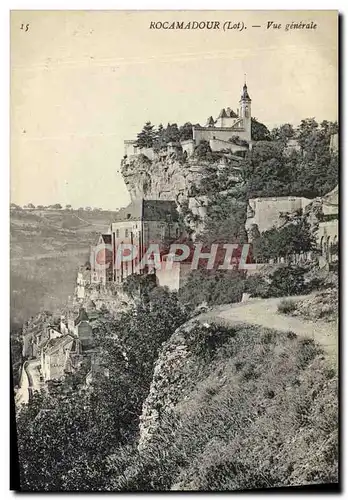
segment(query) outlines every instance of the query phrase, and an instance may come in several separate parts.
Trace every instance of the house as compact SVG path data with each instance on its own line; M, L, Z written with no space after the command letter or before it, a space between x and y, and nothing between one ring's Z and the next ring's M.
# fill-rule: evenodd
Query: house
M53 380L60 380L64 378L66 374L71 373L77 368L80 357L80 342L73 334L68 334L63 336L49 339L42 345L41 354L41 370L44 381Z
M105 285L107 282L112 280L112 239L111 234L101 234L98 238L96 245L91 248L90 262L91 264L91 283L100 283Z
M77 275L75 293L77 298L81 300L85 298L85 286L91 282L91 267L89 262L84 265L79 267Z
M107 243L104 238L100 237L96 246L92 251L93 260L95 260L100 248L103 248L104 243L111 247L111 254L103 261L107 263L106 275L109 282L111 272L111 281L118 283L122 283L127 276L142 272L139 266L141 258L152 243L158 244L160 248L164 248L179 238L182 232L179 222L179 215L177 211L175 201L167 200L142 200L134 201L128 206L119 210L110 226ZM126 245L131 244L136 250L137 254L134 259L119 262L121 253L121 245ZM96 274L94 279L98 282L101 276ZM97 268L97 263L92 263L92 269ZM105 282L102 276L101 283Z
M248 92L247 84L244 83L241 97L239 103L239 107L236 112L229 107L222 109L215 120L211 115L207 120L205 126L194 125L192 129L193 133L193 137L192 142L195 147L202 141L208 141L213 152L228 149L233 153L240 153L240 151L247 151L251 146L252 139L251 134L251 99ZM189 155L192 150L192 145L187 140L183 145L183 149Z

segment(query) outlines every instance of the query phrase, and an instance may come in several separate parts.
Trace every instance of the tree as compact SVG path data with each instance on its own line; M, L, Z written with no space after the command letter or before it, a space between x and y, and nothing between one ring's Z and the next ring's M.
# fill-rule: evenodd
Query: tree
M193 139L193 136L192 125L190 122L186 122L184 125L179 128L180 138L181 141L192 139Z
M251 122L251 139L254 141L267 141L271 140L270 133L268 129L263 123L259 122L256 118L252 117Z
M337 153L330 151L330 140L332 132L337 132L337 123L324 121L320 126L314 119L304 119L296 131L289 123L272 130L272 142L266 141L260 141L254 145L253 150L248 152L242 163L242 172L245 193L249 198L256 197L279 196L304 196L310 198L324 195L335 187L338 182L338 157ZM287 141L291 138L296 138L301 148L301 151L286 149Z
M294 127L290 124L284 124L279 127L274 128L271 132L271 139L276 141L280 141L286 144L289 139L294 138L295 134L295 132Z
M176 123L172 124L168 123L168 124L165 130L165 137L166 143L167 143L171 142L176 143L180 141L180 132Z
M301 146L304 148L306 144L306 140L313 135L313 133L317 130L319 126L317 122L316 122L314 118L308 118L302 120L297 130L297 138Z
M139 302L129 310L120 314L117 319L100 318L93 331L98 352L98 368L89 389L84 388L86 374L90 367L86 364L76 373L68 377L56 388L55 393L47 396L35 394L29 405L23 407L17 416L18 446L21 480L21 486L24 491L53 491L79 490L101 491L110 488L110 455L117 453L121 446L135 444L139 431L139 419L144 401L149 391L158 352L163 342L169 338L178 327L188 319L187 311L178 301L177 294L157 288L150 291L146 302Z
M308 197L321 196L332 190L338 184L338 154L330 151L330 141L332 131L337 131L337 123L323 121L320 127L313 119L302 120L298 133L298 140L302 148L302 152L299 156L297 164L296 177L294 184L294 193L302 193Z
M237 200L232 196L216 193L212 198L207 207L207 211L204 232L198 236L198 240L208 245L215 243L243 243L247 241L247 235L244 227L246 216L246 203L242 201Z
M72 205L70 204L68 204L64 207L68 210L70 210L72 207Z
M214 305L238 302L241 300L244 287L244 274L237 270L216 270L218 269L209 270L202 267L192 271L189 275L187 280L179 293L180 299L184 304L188 304L192 307L196 307L203 303L210 305Z
M270 291L270 296L288 296L300 294L305 291L304 279L305 269L301 267L288 265L290 266L281 267L275 270L271 276Z
M248 198L274 196L284 196L290 194L293 172L291 169L287 158L283 153L284 148L283 144L277 142L261 141L254 145L253 149L248 152L242 164L242 174L245 184L246 193Z
M10 209L13 210L22 210L21 206L14 203L11 203L10 205Z
M155 151L159 151L162 149L166 148L167 142L166 144L165 130L162 124L160 124L157 130L156 135L154 142L154 147Z
M153 147L156 140L156 132L154 131L154 127L151 123L150 121L146 122L142 130L137 136L136 146L140 148L151 148Z
M259 238L253 239L253 255L256 260L260 262L266 262L270 259L276 259L279 257L286 257L292 254L299 254L303 252L309 252L315 248L315 238L307 221L303 217L299 217L297 221L290 223L279 229L275 228L269 230L262 233Z
M195 156L200 159L212 159L212 151L210 147L209 142L204 140L201 140L199 144L195 147L194 152L194 156Z

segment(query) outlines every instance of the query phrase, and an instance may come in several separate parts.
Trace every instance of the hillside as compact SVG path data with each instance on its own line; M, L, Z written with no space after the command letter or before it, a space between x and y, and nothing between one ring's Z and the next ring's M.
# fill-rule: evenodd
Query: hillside
M241 324L227 327L192 321L179 328L163 346L154 370L154 375L148 396L144 404L140 427L140 439L137 451L124 450L120 457L114 457L116 464L114 488L124 490L229 490L311 484L337 481L337 380L334 369L329 367L321 347L311 339L298 337L294 333Z
M11 264L11 325L15 326L20 324L31 316L42 310L55 310L65 303L68 296L73 294L77 266L87 261L89 257L89 246L94 243L98 233L107 230L109 224L113 217L113 211L101 211L35 210L11 210L10 224Z

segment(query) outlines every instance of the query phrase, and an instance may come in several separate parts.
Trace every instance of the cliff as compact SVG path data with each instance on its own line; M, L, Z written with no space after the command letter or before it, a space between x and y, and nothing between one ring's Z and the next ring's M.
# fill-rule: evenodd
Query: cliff
M233 200L235 196L234 191L240 183L240 164L241 158L226 152L208 152L188 158L180 151L166 155L157 154L151 161L146 155L133 155L122 160L121 167L121 172L132 200L147 199L174 200L193 238L205 228L208 206L213 207L219 198L218 203L223 199ZM242 209L246 212L245 203Z
M132 200L141 198L148 199L176 200L179 204L181 200L188 197L193 186L199 186L201 179L202 165L196 162L184 162L174 157L158 158L152 161L148 159L145 155L138 155L122 161L121 172Z

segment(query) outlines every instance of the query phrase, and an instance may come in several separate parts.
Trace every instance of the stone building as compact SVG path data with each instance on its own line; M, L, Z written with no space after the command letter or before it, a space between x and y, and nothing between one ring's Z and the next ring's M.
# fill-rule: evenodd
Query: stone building
M338 255L336 247L339 241L339 196L338 185L335 188L321 199L322 203L322 213L317 234L317 241L322 257L330 263L331 262L338 259Z
M98 239L97 244L91 248L90 262L91 264L91 283L100 283L105 285L107 281L112 281L112 238L111 234L101 234Z
M44 381L53 380L61 380L66 374L71 373L77 368L80 357L80 342L73 334L68 334L63 336L47 340L45 344L42 346L41 353L41 370Z
M50 327L43 332L36 352L36 357L40 357L41 361L41 371L44 381L53 380L62 380L66 374L71 373L77 369L84 356L92 352L94 348L93 336L91 323L97 319L99 315L97 310L93 301L88 301L86 305L86 309L81 307L76 318L72 312L61 317L60 327ZM85 310L88 309L89 315Z
M245 226L248 233L248 237L250 242L261 233L270 229L281 227L285 222L284 216L297 213L305 215L316 237L317 248L322 258L322 262L330 263L338 259L337 247L339 240L339 198L338 185L333 190L322 197L319 197L313 200L302 197L285 197L261 198L249 199L247 213L247 218Z
M129 206L121 209L117 214L109 229L107 244L111 246L111 266L107 268L111 276L110 281L121 283L128 275L146 272L146 270L140 268L140 264L141 258L149 248L151 244L158 244L160 249L165 248L180 237L182 232L180 228L179 219L179 215L176 209L176 202L168 200L145 200L133 201ZM125 245L130 244L134 246L137 254L134 259L123 261L119 258L121 245ZM95 256L95 248L91 253Z
M247 211L247 218L245 226L248 233L252 230L257 230L261 233L284 224L283 216L297 211L302 213L306 206L311 203L312 200L302 197L295 197L287 196L285 197L270 197L249 199Z
M250 148L252 143L251 130L251 99L248 92L247 84L245 83L242 90L242 93L237 110L235 111L229 107L223 108L215 119L211 115L207 120L204 126L198 125L192 125L192 139L181 141L180 144L168 143L165 154L168 156L180 148L188 157L193 155L194 149L201 141L208 141L212 151L230 150L233 154L242 154ZM156 157L163 156L163 152L157 153L151 148L138 148L136 140L124 140L124 151L125 157L129 160L140 155L146 156L149 160L153 161Z
M196 146L203 140L208 141L213 151L217 151L227 148L234 152L248 149L252 139L251 134L251 99L249 95L246 83L244 85L237 112L228 107L222 109L216 119L211 116L207 119L205 126L193 125L193 141ZM246 142L246 145L238 144L234 144L229 141L236 136L241 140Z

